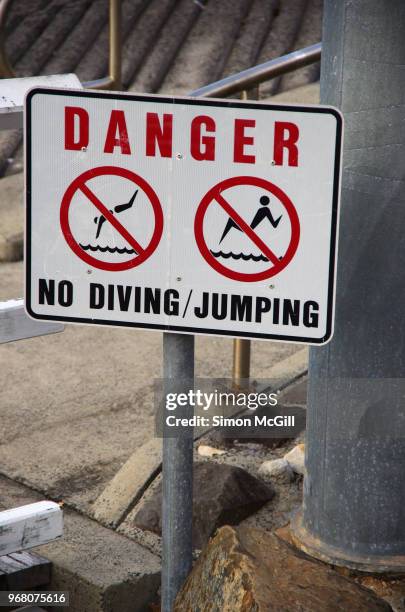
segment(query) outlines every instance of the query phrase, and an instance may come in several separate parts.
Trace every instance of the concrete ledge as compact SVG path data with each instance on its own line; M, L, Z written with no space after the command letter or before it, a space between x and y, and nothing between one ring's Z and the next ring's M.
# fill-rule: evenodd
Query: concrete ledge
M65 511L65 535L62 540L39 548L39 552L47 557L53 564L51 584L48 590L66 590L70 592L69 612L82 612L86 610L93 612L132 612L145 610L156 594L160 583L160 559L136 543L104 527L99 524L72 511Z
M64 508L65 531L63 539L37 548L38 553L49 559L53 564L51 582L47 590L65 590L70 592L70 601L69 612L130 612L147 611L149 602L156 600L156 595L160 582L160 559L147 550L131 540L71 510ZM0 493L1 505L5 507L37 501L40 497L28 489L4 477L0 477Z
M135 451L112 479L94 504L94 517L101 523L115 527L124 519L126 515L139 500L146 489L160 471L162 458L162 439L153 438Z

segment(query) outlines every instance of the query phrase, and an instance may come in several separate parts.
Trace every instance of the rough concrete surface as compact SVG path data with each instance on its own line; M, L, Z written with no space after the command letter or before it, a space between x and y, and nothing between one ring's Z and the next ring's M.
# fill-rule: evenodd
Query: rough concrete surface
M111 612L111 610L122 612L133 612L147 609L147 603L155 597L160 581L160 562L157 557L131 540L108 529L74 511L64 508L64 535L62 539L44 546L39 547L34 550L49 559L53 563L51 584L46 588L50 590L67 590L70 594L69 612ZM7 509L40 500L40 495L8 479L0 477L0 509Z
M320 86L318 82L307 85L303 85L295 89L283 92L272 96L269 100L269 102L288 104L299 104L303 105L310 104L319 104L320 98Z
M2 390L2 433L0 445L0 460L4 474L31 484L56 498L68 501L86 512L117 470L139 446L153 437L153 379L161 375L161 332L67 325L64 332L51 336L21 341L0 347L3 366L0 375ZM232 339L198 337L196 344L196 370L198 376L230 376L232 361ZM266 377L272 365L302 349L298 345L277 343L254 342L252 352L252 377L258 379ZM0 268L0 299L22 296L22 266L21 262L4 264Z

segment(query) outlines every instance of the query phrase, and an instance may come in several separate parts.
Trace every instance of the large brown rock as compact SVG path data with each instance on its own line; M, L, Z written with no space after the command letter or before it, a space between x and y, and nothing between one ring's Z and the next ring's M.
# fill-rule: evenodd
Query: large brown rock
M282 541L274 534L242 526L235 528L226 525L220 529L201 555L177 597L174 608L175 612L375 612L391 611L391 607L368 590L340 575L327 565L309 559Z
M248 516L259 509L275 495L272 487L251 475L246 471L238 467L210 462L194 463L193 512L193 548L203 548L214 531L219 527L225 524L235 525ZM161 521L162 487L160 482L150 499L145 502L135 516L134 523L139 528L161 534Z

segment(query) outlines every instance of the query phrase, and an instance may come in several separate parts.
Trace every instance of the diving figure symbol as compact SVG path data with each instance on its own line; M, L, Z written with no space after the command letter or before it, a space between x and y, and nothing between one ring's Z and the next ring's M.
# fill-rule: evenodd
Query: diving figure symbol
M133 253L140 254L133 248L129 248L125 245L122 249L116 246L101 246L98 244L85 244L79 243L79 246L86 251L98 251L105 253L131 254ZM137 189L128 202L122 204L116 205L113 209L109 209L109 212L114 215L125 211L132 207L139 190ZM99 238L101 230L106 220L105 216L101 214L101 215L95 217L94 222L97 226L95 240Z
M112 214L116 213L120 213L132 207L135 199L138 193L138 188L131 198L128 203L121 204L116 206L110 211ZM103 214L98 217L95 217L93 222L97 224L96 240L100 236L101 229L106 219Z

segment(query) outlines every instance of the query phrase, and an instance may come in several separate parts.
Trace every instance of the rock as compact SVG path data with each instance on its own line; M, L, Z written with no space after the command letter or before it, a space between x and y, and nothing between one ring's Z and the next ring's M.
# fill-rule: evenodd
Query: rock
M405 578L402 576L390 576L386 574L383 574L378 576L368 576L360 575L356 577L356 582L371 590L379 597L380 597L389 603L394 612L405 612Z
M217 455L221 455L225 454L226 451L209 446L205 445L200 445L198 448L198 453L200 456L207 457L212 457Z
M277 479L287 482L291 482L293 480L294 476L293 470L287 460L283 458L279 459L270 460L263 462L258 471L260 475L266 476L270 476Z
M336 612L352 610L358 612L389 612L391 607L371 592L337 573L327 565L310 559L283 542L275 534L243 526L235 528L226 526L221 528L203 551L177 597L174 606L174 612L187 612L191 610L201 610L212 612L221 612L228 609L234 612Z
M306 471L305 464L305 444L301 443L296 446L283 457L290 465L294 472L300 474L305 475Z
M194 463L193 520L193 548L202 548L206 543L214 530L225 524L236 524L259 509L274 496L274 490L270 485L264 483L239 467L210 462ZM162 486L160 482L151 497L142 504L134 519L135 526L161 535L161 520Z
M264 449L262 444L255 443L251 442L248 441L243 438L239 439L241 440L235 440L234 442L234 446L242 450L248 451L252 453L263 453Z

